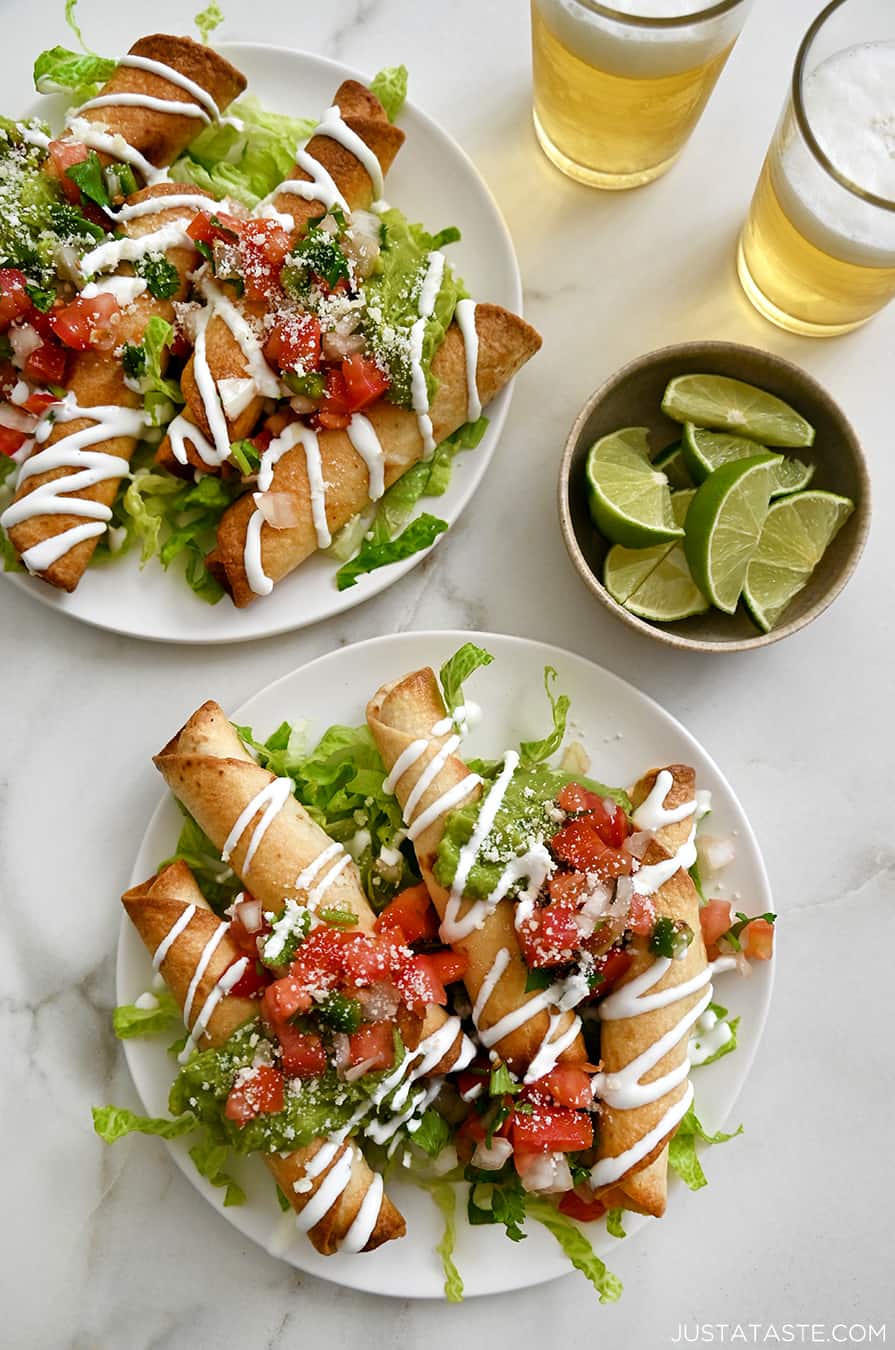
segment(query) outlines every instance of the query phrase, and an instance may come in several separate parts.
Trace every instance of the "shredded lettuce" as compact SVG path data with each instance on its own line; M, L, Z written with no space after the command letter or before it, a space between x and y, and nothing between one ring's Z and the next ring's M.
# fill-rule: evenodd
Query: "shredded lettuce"
M567 716L571 699L565 694L555 697L551 687L558 677L557 671L552 666L546 666L544 673L544 685L551 708L553 720L553 731L546 737L540 740L520 742L520 750L523 761L530 764L536 764L547 759L558 750L565 735Z
M365 538L357 555L336 572L337 587L341 591L355 585L359 577L385 566L404 560L430 547L440 535L448 529L448 523L426 512L416 518L396 537L379 542Z
M175 861L183 861L189 866L202 892L216 913L220 916L233 900L241 888L241 883L229 866L223 863L219 853L191 815L178 803L184 816L184 820L174 854L159 864L159 870Z
M426 1185L443 1217L444 1225L443 1236L435 1249L441 1258L444 1275L444 1291L446 1299L451 1302L462 1302L464 1288L462 1279L453 1259L456 1240L456 1189L448 1180L430 1184Z
M33 77L36 90L43 95L64 92L72 92L79 104L96 95L100 87L111 75L116 67L116 61L90 53L80 54L58 45L39 54L34 64Z
M194 23L200 35L201 40L204 44L208 44L210 33L224 21L224 15L217 3L213 0L209 5L194 17Z
M165 353L173 342L174 332L172 325L155 314L148 321L140 344L125 343L122 353L122 362L126 375L138 381L143 395L145 410L152 425L160 426L168 422L173 415L176 406L184 402L179 383L162 375L162 363Z
M622 1239L626 1237L626 1232L623 1225L623 1215L624 1211L620 1208L609 1209L606 1215L606 1229L608 1234L618 1239Z
M176 181L187 181L219 198L229 195L251 208L291 174L297 147L311 135L316 124L315 118L292 118L266 111L254 97L245 97L230 110L243 124L241 129L228 125L213 124L204 129L172 167L171 174Z
M693 1067L703 1067L714 1062L736 1050L737 1046L738 1028L741 1018L736 1017L727 1021L731 1033L730 1038L707 1058ZM709 1007L716 1015L719 1021L723 1020L728 1018L728 1009L719 1004L712 1002Z
M742 1124L732 1133L718 1132L714 1134L707 1133L699 1120L692 1105L681 1122L669 1145L668 1161L670 1166L691 1190L697 1190L707 1185L707 1180L698 1157L696 1147L697 1138L707 1144L715 1144L725 1142L744 1132Z
M109 1105L105 1107L92 1109L94 1131L107 1143L112 1143L133 1132L159 1136L166 1139L177 1138L197 1128L198 1119L194 1111L188 1110L176 1118L154 1117L141 1116L125 1108Z
M463 701L463 684L475 671L492 663L494 658L489 652L473 643L469 642L462 645L441 667L439 677L446 706L451 714Z
M228 1175L224 1169L229 1153L228 1144L216 1141L210 1133L189 1149L189 1155L199 1173L215 1187L226 1188L224 1206L229 1207L245 1203L246 1197L242 1188Z
M383 68L375 75L369 86L370 90L379 100L390 121L394 122L401 110L407 95L408 71L404 64L396 66Z
M161 990L155 997L155 1007L141 1008L134 1004L118 1006L113 1013L113 1028L117 1039L128 1039L170 1030L172 1022L177 1023L181 1022L181 1010L168 990Z
M562 1214L546 1199L540 1196L528 1195L525 1200L525 1214L543 1225L555 1238L574 1267L588 1279L598 1294L601 1304L618 1301L623 1289L622 1281L608 1271L604 1262L598 1257L581 1231L569 1218Z

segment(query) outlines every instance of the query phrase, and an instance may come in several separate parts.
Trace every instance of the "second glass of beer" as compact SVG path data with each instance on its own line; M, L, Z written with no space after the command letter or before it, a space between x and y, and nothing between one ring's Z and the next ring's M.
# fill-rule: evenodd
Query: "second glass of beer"
M723 0L713 3L697 0L616 0L612 6L592 0L531 0L533 57L534 123L539 142L550 160L567 175L590 186L613 189L633 188L655 179L674 163L699 119L748 13L752 0Z

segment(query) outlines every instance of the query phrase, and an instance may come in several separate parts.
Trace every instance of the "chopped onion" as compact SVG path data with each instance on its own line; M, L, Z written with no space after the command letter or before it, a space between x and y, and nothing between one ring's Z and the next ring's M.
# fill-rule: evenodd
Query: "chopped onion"
M362 211L354 211L351 218L351 227L343 239L343 250L352 263L356 273L361 280L366 279L374 270L380 251L380 218L373 213Z
M389 1021L395 1018L399 1005L399 997L397 989L391 983L380 981L368 987L357 991L356 996L361 1006L362 1014L365 1021Z
M32 414L8 404L1 404L0 409L0 425L30 435L35 429L37 418Z
M328 213L319 224L320 231L330 236L334 236L339 232L339 227L338 223L333 215Z
M601 882L595 882L589 885L586 898L581 907L581 914L596 920L609 913L612 895L610 887Z
M346 1082L353 1082L364 1076L368 1072L379 1063L377 1057L370 1057L347 1069L343 1076Z
M569 773L586 775L590 767L590 757L582 744L576 741L567 746L561 758L560 766L562 770Z
M332 330L324 335L322 341L322 347L324 358L330 361L340 360L346 357L364 350L366 346L366 341L362 334L352 333L344 335Z
M509 1139L495 1135L489 1147L484 1141L478 1142L472 1158L472 1166L486 1170L498 1171L513 1154L513 1146Z
M7 334L12 348L14 365L21 368L26 360L42 343L42 339L35 329L29 324L25 324L18 326L14 326L9 329Z
M451 1144L447 1144L440 1152L432 1162L430 1166L432 1171L436 1175L443 1175L458 1166L458 1159L455 1147Z
M647 831L638 831L629 836L625 841L623 846L626 851L639 860L642 860L650 843L654 838L653 834Z
M275 492L254 493L255 503L268 525L275 529L291 528L299 524L301 518L296 494L289 492Z
M242 925L249 934L253 934L261 930L263 923L262 906L259 900L252 898L247 898L239 901L233 908L234 917L238 917Z
M80 260L78 250L71 244L60 244L55 250L53 256L53 264L56 271L63 279L78 284L82 284L84 279L80 269Z
M291 409L300 416L310 414L317 411L318 403L314 400L302 395L292 395L289 401Z
M562 1153L533 1155L531 1162L526 1162L521 1173L521 1182L526 1191L546 1194L564 1192L573 1189L573 1180L566 1155Z
M332 1047L334 1067L338 1070L347 1069L350 1057L350 1052L349 1037L344 1033L335 1033L332 1037Z
M698 835L696 841L697 854L700 867L706 875L715 875L728 866L734 859L736 855L735 847L731 837L719 837L708 835Z

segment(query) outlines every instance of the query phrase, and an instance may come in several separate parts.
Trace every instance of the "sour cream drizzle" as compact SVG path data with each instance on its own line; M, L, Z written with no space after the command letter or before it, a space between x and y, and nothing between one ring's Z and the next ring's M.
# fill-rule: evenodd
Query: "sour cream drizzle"
M674 777L668 769L662 769L657 775L654 785L646 799L636 808L632 816L633 823L639 830L655 832L668 825L682 821L697 811L697 802L695 798L676 807L669 809L664 806L665 800L674 783Z
M157 973L174 943L190 923L196 912L197 908L195 904L190 904L181 913L157 948L152 959L153 970Z
M66 137L108 155L137 169L147 185L170 181L167 170L158 168L126 141L122 135L108 132L85 118L76 116L70 119L66 131Z
M169 209L182 208L193 208L201 210L217 205L211 197L197 193L172 193L167 195L143 199L138 202L126 203L117 210L108 207L104 209L106 214L117 222L124 223L150 215L158 214Z
M476 302L465 297L456 304L455 317L464 341L467 391L467 421L474 422L481 416L482 407L477 388L477 369L479 344L475 318Z
M422 365L423 349L427 321L432 315L444 275L445 259L441 252L435 251L428 255L427 267L421 287L418 305L418 318L411 327L409 342L411 367L411 394L413 410L416 414L420 433L424 444L424 459L430 459L436 448L431 418L429 414L429 398L425 372Z
M272 441L262 456L258 474L258 486L261 492L267 491L272 484L274 466L285 453L299 445L304 448L312 515L318 547L326 549L332 541L326 518L325 482L318 438L313 429L298 422L289 424L279 437ZM243 556L247 582L251 590L258 595L269 595L274 583L263 570L261 535L264 517L255 494L256 508L248 522Z
M109 107L144 107L154 111L159 111L173 115L194 117L208 123L212 120L206 111L195 104L160 98L152 95L135 92L122 92L98 96L89 100L80 106L76 111L78 118L87 110Z
M210 466L216 465L220 462L216 448L208 440L200 429L181 412L169 424L167 430L172 453L178 462L185 465L190 461L186 444L187 440L191 442L203 462Z
M101 272L115 270L123 262L134 262L151 253L164 252L173 247L182 246L193 247L193 243L186 231L186 222L182 220L167 223L155 230L137 237L125 237L108 240L85 254L80 261L80 270L85 277Z
M258 393L266 397L278 397L280 392L279 382L263 356L261 342L251 325L240 311L216 284L208 276L200 282L199 288L213 309L216 316L221 318L238 344L246 360L250 375L256 386Z
M189 985L183 1007L183 1014L184 1020L189 1026L193 1002L206 970L216 949L229 929L229 923L221 923L211 936L203 949Z
M294 785L290 778L277 777L270 782L250 800L235 822L222 848L221 857L226 863L251 822L258 813L262 812L261 817L252 834L242 865L243 874L247 872L268 828L292 794Z
M358 1253L363 1250L373 1233L378 1218L384 1191L383 1178L379 1172L375 1172L370 1186L362 1201L354 1220L340 1243L340 1250L347 1253Z
M205 1032L218 1003L229 993L242 977L249 965L249 957L243 956L227 969L213 987L201 1008L183 1049L178 1056L178 1062L185 1063L196 1048L201 1037Z
M482 923L497 902L490 897L472 903L463 919L458 918L470 870L492 827L519 761L519 753L510 749L505 755L503 767L483 802L471 837L461 848L454 877L440 930L443 941L449 944L469 935Z
M565 1013L549 1011L562 995L563 985L555 984L539 992L489 1027L483 1030L480 1023L488 1003L511 960L508 948L500 948L480 988L473 1008L472 1017L482 1046L487 1049L517 1030L534 1017L545 1011L549 1012L548 1027L523 1079L526 1084L533 1082L552 1070L561 1054L573 1043L582 1028L580 1019L576 1014L565 1032L558 1033Z
M687 1055L679 1066L651 1083L641 1081L684 1038L706 1010L712 998L712 975L733 968L737 962L732 958L723 956L690 979L672 987L650 993L668 972L672 963L670 958L660 957L637 976L606 997L598 1007L601 1020L631 1018L669 1006L705 988L703 996L674 1026L645 1051L615 1073L598 1073L593 1080L595 1094L617 1110L632 1110L658 1100L686 1080L692 1065ZM682 1119L693 1099L693 1085L689 1083L683 1097L668 1108L655 1128L619 1156L600 1159L590 1171L594 1187L613 1184L647 1155Z
M127 53L119 59L118 65L157 75L185 91L203 107L211 120L219 120L219 111L213 96L199 84L169 65L140 55Z
M260 214L281 195L293 195L307 201L319 201L329 212L334 208L340 208L347 217L351 213L348 204L328 170L302 147L295 152L295 164L309 175L311 181L294 179L285 180L256 206L254 214Z
M43 572L80 542L103 534L112 515L111 509L102 502L63 495L86 490L102 482L126 477L130 466L126 459L88 448L119 437L138 437L146 425L145 414L140 411L108 404L83 409L70 393L38 422L34 438L39 444L46 440L55 424L90 418L92 424L63 437L54 444L32 455L22 463L17 480L17 489L31 477L62 468L74 471L42 484L9 505L0 518L0 525L7 529L33 517L65 514L84 517L92 523L73 527L32 546L21 555L23 564L31 572Z
M325 110L320 122L313 132L313 136L326 136L340 144L353 155L361 164L371 181L375 208L384 191L384 183L381 165L375 153L354 130L345 123L338 105L333 105ZM303 163L302 168L309 172Z
M368 494L371 501L375 501L382 497L385 490L384 472L385 464L385 454L374 427L370 420L361 413L353 413L347 429L347 435L354 449L363 460L368 470L369 482Z

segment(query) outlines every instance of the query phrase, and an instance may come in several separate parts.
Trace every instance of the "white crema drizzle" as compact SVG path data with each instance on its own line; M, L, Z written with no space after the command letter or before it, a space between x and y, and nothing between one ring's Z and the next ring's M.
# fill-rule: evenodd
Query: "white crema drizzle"
M257 595L268 595L273 587L273 580L264 572L261 542L261 531L265 520L258 501L260 495L272 486L274 466L284 454L299 445L304 448L312 515L318 547L327 548L331 542L331 535L327 524L325 491L326 487L318 438L313 429L299 422L295 422L288 425L279 437L272 441L262 456L258 474L259 493L254 494L256 508L248 522L244 552L244 565L248 587Z
M427 267L421 286L418 307L418 318L411 327L409 341L411 369L411 396L413 409L416 414L420 433L424 446L424 459L430 459L436 448L433 432L426 375L422 364L426 325L433 312L443 279L445 264L444 255L437 250L428 255Z
M360 413L353 413L347 429L347 434L352 446L364 462L368 470L369 482L368 494L371 501L379 501L385 490L384 472L385 466L385 453L374 427L368 418Z
M481 416L482 406L477 387L477 370L479 343L475 317L476 302L465 297L456 304L455 317L464 341L467 391L467 421L474 422Z
M242 864L242 872L247 873L254 857L269 827L292 795L294 784L290 778L278 777L266 784L264 788L251 799L237 818L221 850L222 861L227 862L255 816L260 812L261 817L252 833Z
M558 983L538 992L486 1029L480 1026L486 1007L511 961L511 956L508 948L500 948L476 996L472 1014L481 1044L489 1050L501 1040L518 1030L534 1017L548 1011L548 1026L524 1077L524 1083L529 1084L549 1073L555 1066L559 1057L575 1040L581 1029L581 1020L576 1014L564 1032L560 1030L565 1013L551 1011L564 994L564 985Z

